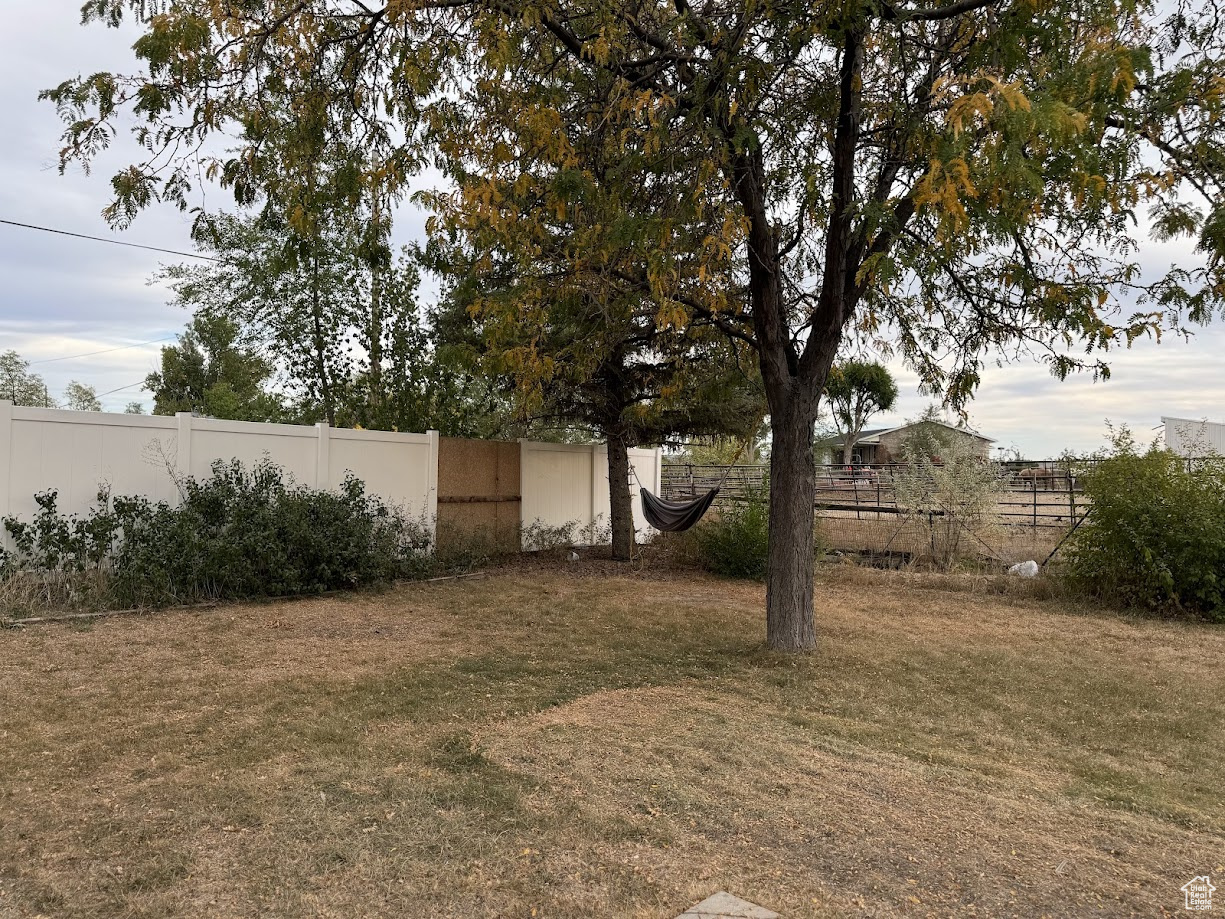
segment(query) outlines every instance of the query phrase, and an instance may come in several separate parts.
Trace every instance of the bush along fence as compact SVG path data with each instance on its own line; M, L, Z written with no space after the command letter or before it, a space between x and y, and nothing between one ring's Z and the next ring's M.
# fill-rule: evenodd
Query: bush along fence
M288 480L283 470L266 460L249 469L236 459L227 464L217 460L207 478L180 480L181 496L177 503L113 495L101 488L92 507L83 515L61 513L55 490L35 495L39 510L29 521L9 516L1 521L14 546L0 552L0 601L14 611L45 606L146 607L229 599L289 596L360 587L420 576L431 570L430 533L424 523L366 493L363 483L350 474L336 490L311 489Z
M228 598L290 595L377 583L477 560L493 553L603 542L610 509L606 451L599 445L475 441L418 434L220 421L191 416L156 417L24 408L0 401L0 607L159 605ZM659 489L660 450L630 450L637 478L648 488ZM640 533L648 530L635 495L633 516Z
M0 516L29 520L41 510L34 496L55 491L58 510L66 514L87 515L101 485L112 494L173 505L182 500L180 483L187 479L202 481L212 475L213 463L239 461L249 469L267 460L296 486L339 492L350 476L362 481L365 492L424 525L438 544L466 540L475 534L505 549L519 548L520 533L570 527L578 534L595 531L610 516L606 450L600 445L478 441L439 437L438 432L410 433L340 429L323 424L309 426L237 422L196 417L186 412L173 416L146 416L18 407L0 399ZM638 481L656 493L660 488L661 450L636 448L629 453ZM647 532L635 490L634 517L637 529Z

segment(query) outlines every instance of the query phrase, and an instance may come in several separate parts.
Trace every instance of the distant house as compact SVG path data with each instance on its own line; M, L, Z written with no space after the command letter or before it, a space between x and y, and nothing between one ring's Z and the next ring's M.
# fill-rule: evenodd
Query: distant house
M1186 457L1198 457L1214 454L1225 455L1225 424L1212 422L1163 416L1165 445L1172 451Z
M936 421L911 423L896 427L866 430L862 432L854 447L853 464L879 465L903 461L903 444L916 428L923 424L932 423L946 428L951 436L965 438L971 441L973 448L984 460L988 458L990 449L995 440L971 430ZM844 438L835 437L818 444L818 459L824 463L838 464L842 462Z

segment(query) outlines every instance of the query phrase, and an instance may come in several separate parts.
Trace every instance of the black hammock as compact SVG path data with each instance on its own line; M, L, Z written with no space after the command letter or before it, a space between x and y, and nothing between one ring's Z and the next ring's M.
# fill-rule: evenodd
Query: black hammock
M715 487L700 497L686 502L672 502L661 499L640 486L641 505L645 518L655 529L665 532L683 532L698 523L720 493L720 487Z
M641 506L646 520L656 529L663 532L682 532L697 524L714 502L724 484L739 460L751 442L751 438L746 438L730 465L726 466L718 484L703 495L686 502L677 502L665 501L642 487L632 463L630 469L633 476L640 486Z

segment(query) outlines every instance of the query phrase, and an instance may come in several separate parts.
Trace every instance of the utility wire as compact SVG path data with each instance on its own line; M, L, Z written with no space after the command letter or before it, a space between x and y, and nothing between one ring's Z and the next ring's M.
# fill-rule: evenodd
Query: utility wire
M109 391L97 394L98 397L100 397L108 395L138 386L143 386L145 382L144 380L135 383L113 389Z
M27 362L31 365L75 359L115 352L171 340L177 337L172 335L154 340L123 346L75 355L54 358Z
M121 240L100 237L14 221L0 218L0 224L46 232L55 234L135 248L221 263L222 259L199 254L134 243Z

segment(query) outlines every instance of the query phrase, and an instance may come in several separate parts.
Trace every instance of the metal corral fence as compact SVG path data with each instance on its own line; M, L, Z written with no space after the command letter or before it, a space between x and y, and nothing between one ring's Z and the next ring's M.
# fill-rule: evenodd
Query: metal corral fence
M1091 461L1041 460L994 463L1003 486L997 506L998 523L986 531L960 532L964 552L987 556L1005 562L1045 557L1086 512L1090 505L1077 474ZM884 554L899 562L924 554L939 520L917 521L898 502L895 483L908 467L902 464L862 465L825 464L816 466L816 508L823 537L830 548L873 555ZM724 481L718 503L726 504L764 493L768 465L723 466L664 463L661 476L664 497L677 500L694 497ZM958 527L948 524L944 528L946 538Z
M1080 481L1067 462L1062 460L1013 461L996 464L1003 486L998 514L1006 524L1065 529L1083 514L1087 504ZM816 506L821 513L850 514L861 520L906 512L898 503L895 484L908 467L903 464L863 465L821 464L816 467ZM723 466L664 463L662 470L663 497L678 500L696 496L724 481L719 501L733 501L763 490L768 470L768 465ZM1092 460L1075 462L1077 470Z

